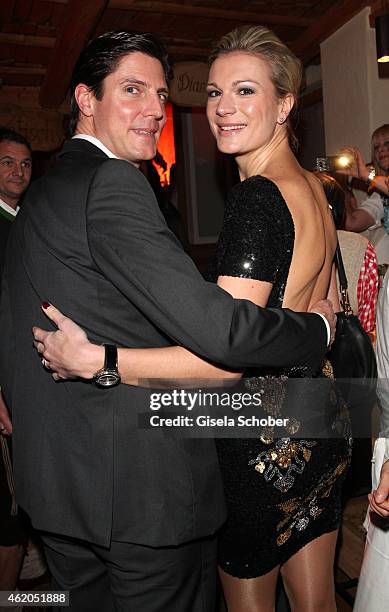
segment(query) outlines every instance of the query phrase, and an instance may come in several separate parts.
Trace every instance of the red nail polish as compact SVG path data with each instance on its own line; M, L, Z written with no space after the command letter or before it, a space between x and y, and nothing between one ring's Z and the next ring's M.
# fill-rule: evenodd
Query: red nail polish
M50 305L50 303L46 301L42 301L42 303L41 304L44 309L47 309Z

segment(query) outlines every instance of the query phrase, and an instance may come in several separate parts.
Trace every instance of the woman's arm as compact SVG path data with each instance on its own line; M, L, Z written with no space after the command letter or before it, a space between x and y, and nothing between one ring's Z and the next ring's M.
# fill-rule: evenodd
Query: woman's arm
M340 171L337 171L338 173L357 178L369 184L370 189L375 189L387 195L389 194L389 186L388 177L383 175L376 175L371 179L368 178L372 167L367 166L359 149L355 147L347 147L341 151L352 155L353 162L350 167Z
M346 218L345 229L351 231L362 231L373 225L380 225L384 214L383 198L378 192L374 192L356 208L351 207L346 201Z
M142 349L118 349L118 365L122 382L132 385L150 386L160 386L161 380L154 379L168 379L170 385L173 379L236 379L241 377L241 372L229 370L208 362L182 347L175 346L166 348ZM57 309L50 305L43 309L45 313L58 327L58 332L50 332L34 327L33 332L37 349L43 356L47 365L55 372L54 379L79 377L90 379L102 367L104 360L104 347L90 343L84 331L71 320L66 317ZM247 299L260 306L266 305L272 287L271 283L251 279L220 276L217 283L235 298Z
M374 218L366 211L362 209L357 208L352 211L346 211L346 215L345 228L347 231L360 232L365 230L375 223Z

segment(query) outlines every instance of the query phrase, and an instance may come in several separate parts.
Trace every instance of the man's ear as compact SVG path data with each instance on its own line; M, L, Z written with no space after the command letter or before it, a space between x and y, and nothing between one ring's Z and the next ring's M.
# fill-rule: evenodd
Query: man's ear
M95 96L88 86L82 83L81 83L76 86L74 93L75 98L81 113L85 116L89 117L93 115L93 100Z

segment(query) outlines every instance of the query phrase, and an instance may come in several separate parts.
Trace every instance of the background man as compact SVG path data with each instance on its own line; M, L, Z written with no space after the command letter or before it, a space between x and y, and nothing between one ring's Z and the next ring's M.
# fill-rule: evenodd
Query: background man
M11 590L15 588L23 556L23 547L26 543L25 516L16 505L10 457L10 442L3 436L9 436L12 432L12 427L0 390L0 446L1 450L0 459L0 590ZM22 135L11 129L0 127L0 278L3 270L6 246L10 229L19 209L19 202L30 182L32 165L30 144Z
M11 225L19 209L18 203L28 186L31 178L32 161L31 156L31 149L29 143L22 135L11 129L0 127L0 273L3 269L6 245Z
M223 494L212 440L148 439L137 426L137 412L146 411L150 399L146 390L120 385L103 390L92 383L77 381L55 384L31 349L31 326L47 325L39 303L47 299L81 324L92 341L127 346L156 347L179 343L210 360L237 368L264 363L270 365L317 364L326 348L326 329L321 319L313 314L299 315L286 310L261 310L248 301L236 301L215 285L204 282L196 268L167 227L151 189L138 167L141 161L154 158L158 139L166 120L164 104L168 96L166 78L168 67L164 50L152 34L108 33L91 42L80 56L72 78L71 125L76 137L66 143L54 170L33 185L10 239L0 316L0 325L7 331L0 346L0 380L9 381L5 391L13 412L17 495L36 528L42 530L49 564L57 588L70 590L72 610L136 610L140 612L213 612L216 562L214 534L225 519ZM115 358L109 369L115 371Z

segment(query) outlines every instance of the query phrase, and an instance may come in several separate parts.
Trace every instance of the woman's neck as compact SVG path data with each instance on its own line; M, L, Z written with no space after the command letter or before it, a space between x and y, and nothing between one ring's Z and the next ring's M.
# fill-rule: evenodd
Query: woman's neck
M242 181L252 176L259 175L267 176L272 174L271 169L275 166L281 169L289 159L295 158L289 146L288 139L286 134L276 135L267 145L244 154L235 156L235 160L238 166L240 179Z

